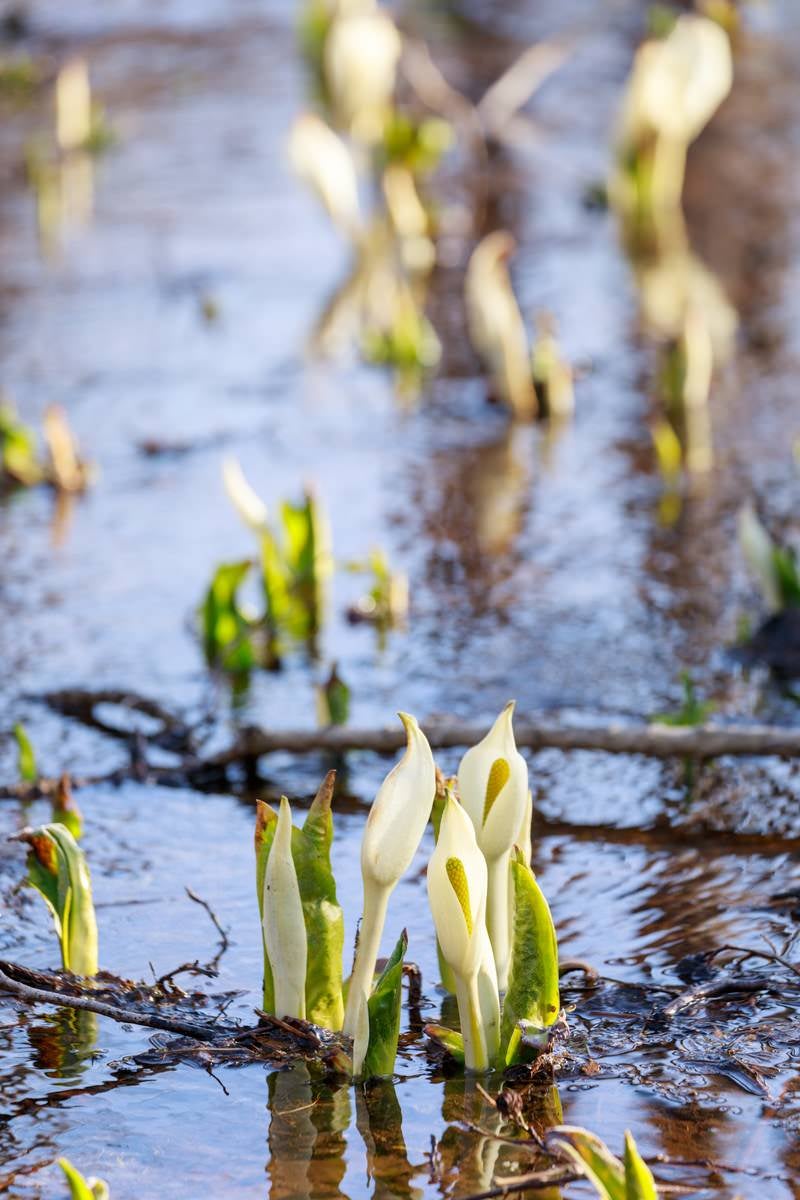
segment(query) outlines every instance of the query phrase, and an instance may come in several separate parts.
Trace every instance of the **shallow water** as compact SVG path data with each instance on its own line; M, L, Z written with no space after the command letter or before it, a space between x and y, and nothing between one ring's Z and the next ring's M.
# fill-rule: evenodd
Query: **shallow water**
M800 33L791 2L758 11L738 53L736 90L691 154L685 201L693 248L716 273L741 314L737 351L713 393L716 469L671 530L658 523L659 484L648 437L654 352L641 328L634 282L612 217L583 206L584 188L604 175L612 114L642 25L639 5L470 5L455 26L413 8L408 20L431 36L453 82L474 97L529 39L574 33L573 54L529 105L526 137L498 155L490 211L521 243L513 272L525 310L552 308L569 358L581 367L575 422L552 437L544 428L514 429L490 406L463 341L456 269L434 281L431 315L446 340L443 368L415 408L396 402L390 380L377 370L310 362L305 347L311 327L348 265L345 252L285 163L284 134L304 95L289 3L54 4L32 3L31 49L58 58L80 48L121 140L95 167L93 220L43 255L19 164L23 139L45 120L44 105L3 117L0 127L1 382L30 422L59 401L102 475L57 526L47 491L18 492L0 502L0 728L24 718L45 773L99 774L126 761L126 745L51 712L36 697L57 687L125 687L192 715L213 711L220 741L234 720L297 727L314 723L314 686L335 659L352 690L352 722L379 725L399 709L487 718L513 694L522 712L561 710L567 720L648 715L676 704L678 669L689 666L724 717L797 722L797 710L759 670L746 675L728 653L740 614L759 610L734 544L735 510L752 490L774 528L797 534L799 404L800 228L797 215ZM726 944L781 947L796 929L798 874L798 770L791 762L720 762L705 768L688 797L679 765L548 751L530 759L538 826L534 864L553 908L563 956L586 959L611 981L592 991L566 989L573 1038L557 1081L565 1120L592 1128L617 1148L631 1127L643 1153L717 1165L657 1166L658 1177L731 1196L797 1196L797 979L758 959L742 967L757 991L709 1000L666 1021L653 1012L692 984L684 959ZM1 1001L0 1192L43 1199L64 1194L53 1161L62 1152L110 1182L112 1197L217 1195L291 1197L471 1195L536 1160L468 1126L498 1132L498 1118L462 1078L444 1079L418 1039L399 1058L397 1079L362 1096L292 1073L132 1062L150 1048L145 1031L28 1010ZM183 891L188 884L215 909L233 941L205 993L240 992L229 1013L247 1021L259 999L260 949L252 871L252 797L130 783L80 789L106 968L132 979L215 954L216 932ZM330 516L337 560L357 559L378 543L410 574L412 605L408 626L385 639L344 618L362 583L337 572L315 662L297 652L279 673L260 673L235 708L208 678L191 620L214 563L249 553L249 540L223 495L218 468L224 452L235 453L272 507L312 478ZM0 841L0 955L37 967L55 966L55 945L39 899L14 891L24 871L20 847ZM365 808L388 764L356 753L348 757L333 854L351 942L359 907L358 847ZM427 843L392 904L385 945L406 925L429 1013L442 1005L423 892ZM275 755L260 764L262 793L308 797L330 763ZM47 806L0 800L0 833L46 817ZM186 450L147 457L139 444L151 438ZM3 778L14 778L12 746L0 741ZM211 324L200 313L208 295L220 311Z

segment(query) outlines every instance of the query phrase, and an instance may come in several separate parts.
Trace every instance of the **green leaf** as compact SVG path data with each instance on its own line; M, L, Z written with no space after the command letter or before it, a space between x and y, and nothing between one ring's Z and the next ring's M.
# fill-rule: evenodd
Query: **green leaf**
M624 1164L625 1178L625 1194L626 1200L657 1200L657 1191L653 1176L648 1167L639 1154L634 1139L630 1132L626 1130L625 1137Z
M21 723L16 723L12 729L18 746L18 772L21 780L30 783L34 783L38 776L35 753L31 742L24 727Z
M20 423L13 408L9 405L0 403L0 466L3 472L16 482L25 486L31 486L41 482L43 475L37 456L36 440L33 432Z
M775 546L773 553L774 569L783 607L800 606L800 570L796 556L791 548Z
M287 565L295 578L295 582L314 582L315 554L311 502L307 495L303 503L298 506L286 501L281 506L281 512L285 542L285 553Z
M458 1063L463 1066L465 1061L463 1038L460 1032L455 1031L445 1026L434 1023L425 1024L424 1033L440 1046Z
M400 1029L403 960L407 947L407 935L404 929L368 1000L369 1026L369 1041L361 1074L363 1079L393 1075Z
M70 1190L70 1200L109 1200L109 1192L107 1184L101 1180L94 1179L87 1181L84 1177L72 1164L68 1159L63 1157L58 1159L58 1164L61 1168L67 1180Z
M325 778L309 810L303 829L292 828L292 854L297 874L309 948L306 977L306 1012L308 1021L332 1030L340 1030L343 1020L342 977L342 958L344 942L344 917L337 899L335 880L330 863L330 851L333 835L331 805L336 772L331 771ZM258 801L256 832L256 882L260 915L263 923L263 889L267 862L274 837L277 816L268 805ZM274 987L271 970L265 950L264 955L264 986L263 1007L266 1012L274 1012Z
M324 780L309 811L303 829L293 831L292 851L297 873L309 947L306 978L306 1010L308 1019L314 1023L333 1030L340 1030L344 1017L342 993L342 961L344 942L344 918L337 897L335 880L330 861L330 852L333 836L333 822L331 808L336 772L330 771Z
M24 832L23 838L31 847L28 859L29 883L41 894L52 914L57 934L60 940L63 966L78 975L94 976L98 969L98 936L89 874L85 857L67 828L57 822Z
M517 1061L521 1038L520 1021L530 1022L540 1028L546 1028L556 1022L560 1009L557 939L549 907L530 867L525 863L521 852L515 848L510 865L514 902L513 934L509 984L503 1007L500 1043L500 1065L507 1066Z
M570 1126L557 1126L545 1135L545 1147L569 1159L579 1172L587 1178L603 1200L627 1200L625 1174L623 1165L597 1136L582 1128Z
M234 673L248 672L255 664L256 656L250 635L252 627L239 606L238 591L252 567L250 559L238 562L220 565L215 572L203 602L201 611L204 647L207 660L210 664Z
M343 679L338 675L337 664L333 663L328 680L318 688L318 715L321 725L346 725L349 716L350 696L350 689Z

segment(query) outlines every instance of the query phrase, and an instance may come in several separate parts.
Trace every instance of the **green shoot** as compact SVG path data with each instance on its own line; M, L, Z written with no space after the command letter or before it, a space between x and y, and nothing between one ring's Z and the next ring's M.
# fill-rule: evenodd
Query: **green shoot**
M347 684L340 677L337 670L337 664L333 663L327 680L316 689L318 723L323 727L334 725L343 725L347 723L350 703L350 690Z
M58 1165L61 1167L70 1189L70 1200L109 1200L110 1195L108 1185L102 1180L95 1178L86 1179L73 1165L67 1158L63 1157L58 1159Z
M702 701L698 698L695 684L689 672L684 670L679 676L683 692L682 705L676 710L655 715L651 720L655 723L677 727L702 725L707 719L710 713L714 711L715 706L712 701Z
M67 828L56 822L36 828L25 830L19 837L31 847L28 856L28 883L41 894L51 913L60 945L64 968L78 975L93 977L98 971L98 940L90 877L85 857Z
M32 744L24 727L21 723L16 723L13 728L13 733L17 743L18 751L18 772L20 780L26 783L35 783L38 777L38 773L35 754Z

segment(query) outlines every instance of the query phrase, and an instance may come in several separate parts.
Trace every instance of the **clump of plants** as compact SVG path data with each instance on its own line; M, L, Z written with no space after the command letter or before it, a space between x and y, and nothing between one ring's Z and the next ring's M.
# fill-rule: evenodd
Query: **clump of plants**
M658 342L659 363L654 382L660 411L650 426L663 489L659 513L663 524L673 525L680 515L683 492L691 478L710 470L714 460L709 401L715 369L727 359L736 326L736 314L717 281L691 251L681 206L687 151L731 90L733 67L729 36L719 24L701 15L688 14L661 22L636 53L617 125L613 165L608 187L609 198L620 219L624 243L630 255L639 289L644 327Z
M614 206L645 226L658 220L663 211L679 207L683 188L687 151L731 89L733 70L729 37L718 23L693 13L680 16L662 35L649 38L637 51L618 121L615 150L615 164L609 184L609 194Z
M0 398L0 489L17 486L30 487L46 483L62 494L82 493L90 484L94 474L94 467L82 457L75 437L70 427L64 410L58 406L51 406L46 410L43 423L44 453L40 451L36 434L20 421L13 406Z
M328 585L334 566L329 526L323 506L313 491L307 489L300 504L283 502L272 519L265 504L247 480L237 460L230 458L222 465L225 489L239 516L256 539L257 553L252 557L219 565L215 570L200 607L200 622L206 659L209 665L245 679L254 667L277 668L288 648L303 644L314 654L317 638L324 621ZM408 612L408 584L406 574L393 568L385 551L376 547L365 560L346 564L351 572L369 577L369 588L346 612L350 622L372 624L381 636L403 625ZM343 705L334 697L336 712L341 715ZM331 719L341 724L340 715Z
M758 516L752 504L745 504L739 512L738 523L739 541L746 564L758 585L764 602L770 614L775 614L790 608L800 608L800 560L794 548L788 545L782 545L772 538Z
M295 171L317 195L334 224L352 245L355 266L324 315L316 340L319 348L327 351L343 340L355 340L365 361L391 366L403 390L414 391L423 375L438 362L442 348L424 311L426 280L435 262L435 215L425 196L424 183L452 142L452 128L440 117L418 117L397 100L397 75L404 39L387 11L371 3L342 4L310 0L301 19L301 40L312 75L314 97L319 111L300 114L291 131L288 151ZM366 176L374 202L366 212L360 200L360 180Z
M428 896L445 975L457 999L461 1030L428 1025L427 1032L470 1071L483 1072L530 1058L546 1046L560 1013L557 942L549 909L529 865L530 799L525 761L515 748L510 704L481 744L467 752L436 813L437 843L428 867ZM353 1076L391 1074L399 1037L402 966L407 940L403 933L377 980L376 968L390 896L415 857L437 794L435 765L428 742L414 718L401 713L407 736L406 754L382 783L370 812L362 841L363 914L351 978L342 979L343 918L330 865L332 774L324 782L301 829L293 828L289 802L283 797L279 812L259 803L256 830L256 877L264 940L264 1009L278 1016L304 1018L353 1038Z
M217 567L200 608L204 649L209 664L235 674L247 674L254 666L277 666L287 643L312 642L322 623L325 586L332 567L328 526L320 501L308 490L299 504L282 503L276 519L271 521L266 506L246 479L237 461L229 458L223 466L224 485L237 512L257 540L257 556ZM241 598L242 587L255 576L258 580L259 604L250 606Z

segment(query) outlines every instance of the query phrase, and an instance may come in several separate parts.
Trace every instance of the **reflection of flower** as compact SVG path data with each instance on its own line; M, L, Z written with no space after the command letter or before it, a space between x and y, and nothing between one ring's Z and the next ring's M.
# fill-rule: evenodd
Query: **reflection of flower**
M326 38L323 55L324 79L336 119L360 141L375 142L380 138L394 89L396 70L401 51L401 39L392 18L378 9L338 16L334 21Z
M468 267L465 282L465 297L470 337L473 347L484 363L499 397L515 415L524 419L536 416L537 402L532 380L528 336L512 286L507 263L516 246L512 235L505 231L495 231L484 238L473 252Z
M351 153L344 141L319 117L311 113L303 113L294 121L289 138L289 157L293 170L314 191L333 222L343 233L354 239L358 236L361 225L356 170Z

